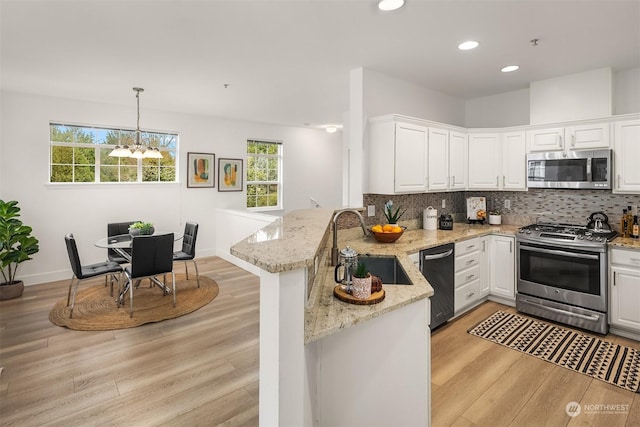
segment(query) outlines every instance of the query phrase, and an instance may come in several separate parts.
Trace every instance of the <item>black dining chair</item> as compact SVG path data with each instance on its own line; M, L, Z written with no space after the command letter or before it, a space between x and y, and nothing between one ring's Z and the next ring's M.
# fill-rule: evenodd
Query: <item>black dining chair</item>
M145 236L134 236L132 243L132 257L130 265L125 267L124 271L128 281L127 284L130 296L130 317L133 317L133 292L134 284L143 279L147 278L162 287L165 294L167 293L166 285L158 280L156 276L163 275L171 273L172 279L173 306L176 307L175 275L173 271L173 255L174 233Z
M119 235L125 235L129 233L129 227L134 223L139 221L132 221L128 222L108 223L107 226L107 237L111 237ZM120 264L124 264L129 263L129 260L121 255L113 249L108 249L108 260L116 262ZM132 251L129 249L121 249L130 255Z
M198 231L198 224L193 222L187 222L185 225L185 229L183 237L182 249L173 254L173 261L185 261L185 266L186 278L189 279L189 274L187 265L187 261L193 261L195 267L196 273L197 286L200 287L198 269L195 257L196 240Z
M113 283L114 277L117 282L119 288L122 268L117 262L108 261L89 265L82 265L80 259L74 235L70 233L65 236L65 241L70 262L73 273L69 286L67 304L70 308L70 318L72 318L77 290L80 282L86 279L97 277L103 275L110 276L111 282L111 294L113 294ZM76 285L72 292L74 281L76 281Z

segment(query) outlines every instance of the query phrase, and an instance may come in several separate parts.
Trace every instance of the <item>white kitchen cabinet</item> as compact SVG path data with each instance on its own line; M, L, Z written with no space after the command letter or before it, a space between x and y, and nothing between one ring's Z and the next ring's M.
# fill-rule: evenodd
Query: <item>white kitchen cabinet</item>
M468 160L468 136L466 133L451 131L449 133L449 169L450 181L449 190L463 190L467 188Z
M370 122L368 144L367 148L369 161L367 165L369 192L379 194L416 193L426 191L427 164L427 148L428 128L417 124L384 118Z
M454 282L454 313L457 315L474 305L483 299L481 282L483 267L484 253L481 251L482 245L479 237L455 243L455 265L454 269L455 273Z
M615 172L613 191L617 193L640 193L640 120L632 120L614 123L614 148L613 152L614 156L614 174Z
M443 129L430 127L428 139L428 191L437 191L464 190L467 186L468 151L467 136L465 133L450 131Z
M427 187L429 191L445 191L449 189L449 130L434 128L429 128L428 133L428 168Z
M479 238L480 246L479 250L481 259L480 260L480 278L479 289L480 297L486 297L490 292L490 279L489 281L490 273L490 260L489 256L490 242L490 236L484 236Z
M610 299L609 318L609 322L612 328L620 328L632 332L640 334L640 251L634 250L614 249L612 248L610 252L610 276L609 293Z
M500 133L473 133L469 134L468 149L469 166L468 171L469 189L496 190L500 188L500 182L502 158Z
M527 186L526 175L526 133L522 131L502 133L502 181L500 189L505 190L525 190Z
M564 149L564 128L548 128L544 129L540 129L530 130L526 132L527 146L528 152L547 151L560 151Z
M511 300L515 300L515 241L514 237L495 235L490 236L490 255L491 259L490 266L490 292L491 294Z
M594 124L589 124L572 126L565 129L566 141L567 145L566 149L576 150L591 149L606 149L611 147L610 142L610 123L596 123Z

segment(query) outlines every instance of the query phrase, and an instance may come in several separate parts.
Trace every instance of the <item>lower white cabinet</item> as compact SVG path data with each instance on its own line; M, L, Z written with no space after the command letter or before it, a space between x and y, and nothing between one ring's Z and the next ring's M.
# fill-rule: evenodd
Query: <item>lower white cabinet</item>
M456 315L478 302L486 295L482 295L482 289L481 280L483 268L484 254L481 250L482 244L479 237L455 243L455 276L454 283L455 287L454 294L454 312Z
M611 261L609 291L610 301L609 322L612 327L617 327L634 332L640 333L640 251L633 250L611 249L610 254L610 263Z
M496 235L490 236L490 255L491 259L490 266L490 293L496 296L502 297L511 300L515 299L515 237Z

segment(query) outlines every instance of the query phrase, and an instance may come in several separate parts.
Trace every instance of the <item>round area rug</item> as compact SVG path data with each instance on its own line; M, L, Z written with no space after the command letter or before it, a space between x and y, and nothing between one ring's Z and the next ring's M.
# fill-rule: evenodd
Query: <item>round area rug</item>
M174 318L190 313L206 305L218 295L219 287L213 279L200 275L200 288L197 287L197 283L193 274L188 281L184 274L176 276L176 305L174 309L172 294L164 296L162 290L156 286L149 287L149 280L143 280L138 288L134 288L133 299L133 318L129 316L130 303L128 292L125 297L125 304L119 308L115 301L115 296L109 296L109 287L101 284L83 288L82 282L76 296L73 318L69 318L70 309L66 305L67 301L66 296L55 304L49 315L50 321L56 325L75 330L108 330L130 328ZM170 286L170 275L168 281Z

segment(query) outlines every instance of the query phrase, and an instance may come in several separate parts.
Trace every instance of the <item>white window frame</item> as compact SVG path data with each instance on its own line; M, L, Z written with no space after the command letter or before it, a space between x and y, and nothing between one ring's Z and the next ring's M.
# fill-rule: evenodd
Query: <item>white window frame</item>
M250 142L260 143L275 144L278 146L278 153L274 155L272 154L251 154L247 152L247 192L245 200L245 206L250 211L268 211L283 210L283 149L284 145L282 141L268 140L260 138L247 139L247 149ZM249 166L249 157L257 157L269 159L277 159L277 163L278 179L274 181L263 181L249 180L248 170ZM249 195L249 185L260 185L262 184L267 185L278 185L277 206L261 206L249 207L247 203Z

